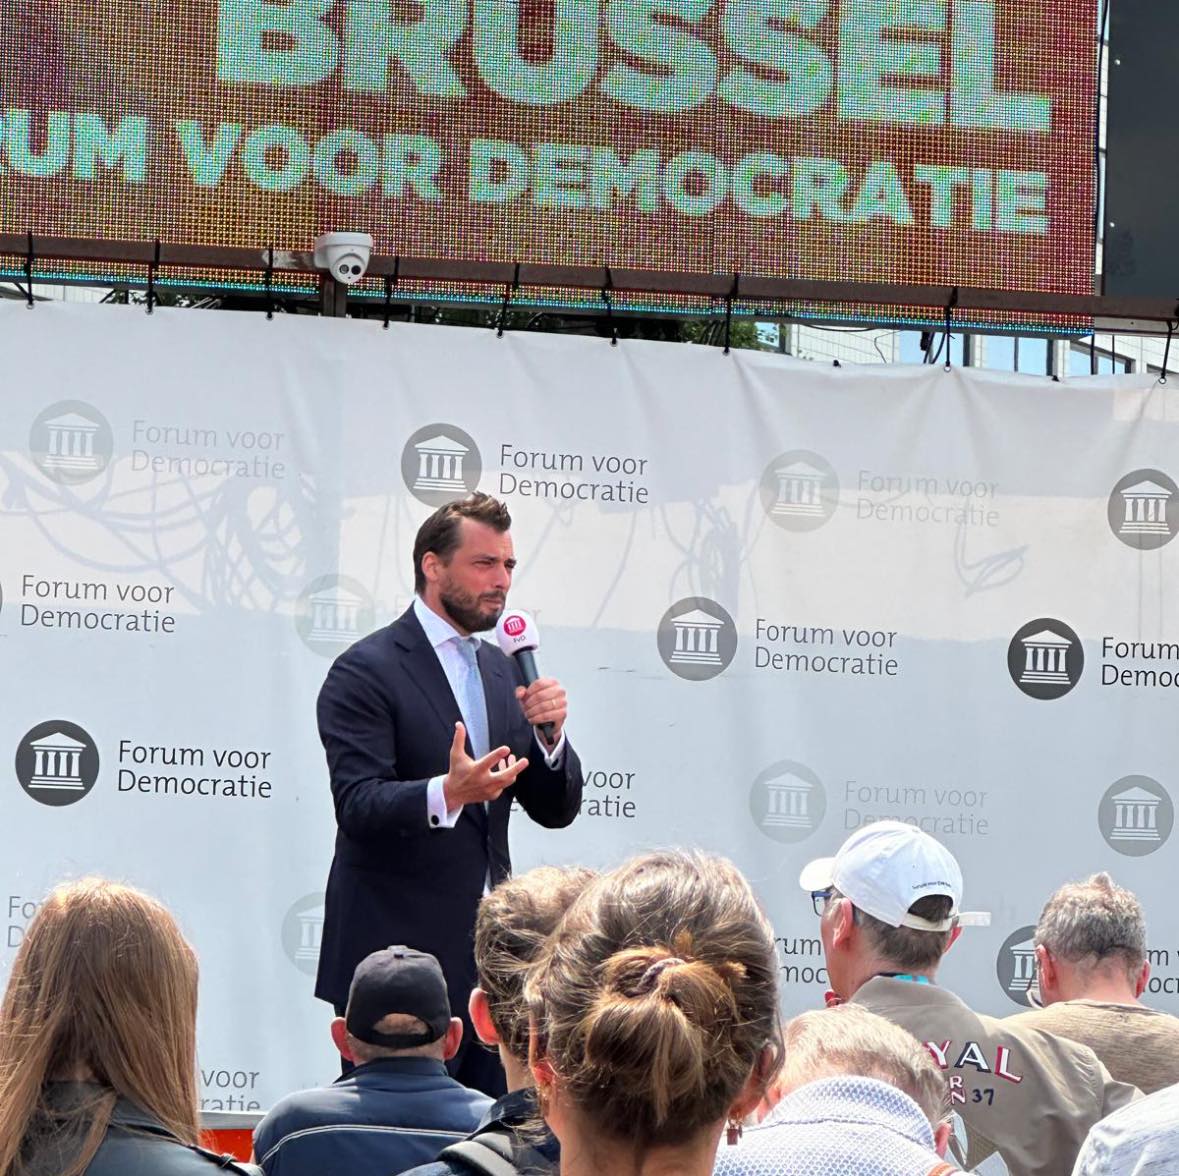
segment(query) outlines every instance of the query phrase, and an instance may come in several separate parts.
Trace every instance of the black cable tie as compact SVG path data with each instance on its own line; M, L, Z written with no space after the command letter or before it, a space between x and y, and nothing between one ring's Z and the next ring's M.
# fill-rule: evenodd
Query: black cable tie
M30 228L27 233L27 252L25 265L27 309L34 309L35 303L33 292L33 276L34 254L33 234Z
M1175 320L1168 320L1167 327L1167 335L1161 371L1158 383L1166 386L1168 376L1169 356L1173 335L1176 324Z
M497 327L497 338L502 338L504 334L506 318L513 293L517 290L519 285L520 263L516 262L514 270L514 274L511 284L505 284L505 290Z
M272 243L268 249L268 260L265 272L266 316L268 321L273 319L274 315L273 284L274 258L274 247Z
M732 304L739 291L739 272L734 272L732 286L729 293L726 297L726 306L724 330L724 340L723 355L729 355L731 348L731 336Z
M955 286L952 289L949 301L945 309L945 325L944 344L946 353L944 365L944 371L948 373L952 370L951 358L952 354L951 337L952 315L953 308L957 305L959 294L959 287Z
M607 321L611 334L611 346L617 346L618 342L617 327L613 315L612 301L610 292L613 288L612 273L610 267L605 266L605 280L601 292L601 296L605 306Z
M383 329L389 330L390 321L392 294L399 281L399 272L400 258L398 254L394 260L394 267L392 275L385 275L385 292Z
M147 291L147 314L151 315L154 311L156 299L155 286L156 272L160 262L161 247L159 237L154 240L154 249L153 260L148 266Z

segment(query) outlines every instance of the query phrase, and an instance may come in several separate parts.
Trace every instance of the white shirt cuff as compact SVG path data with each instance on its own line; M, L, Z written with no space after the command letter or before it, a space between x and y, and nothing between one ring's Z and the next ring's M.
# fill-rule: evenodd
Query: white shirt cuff
M562 762L566 741L564 729L559 736L557 743L551 752L547 750L536 729L534 727L534 737L544 756L545 763L548 768L554 770L560 767Z
M463 805L449 811L446 806L444 788L444 776L437 776L430 779L427 784L427 811L428 821L431 828L454 828L463 810Z

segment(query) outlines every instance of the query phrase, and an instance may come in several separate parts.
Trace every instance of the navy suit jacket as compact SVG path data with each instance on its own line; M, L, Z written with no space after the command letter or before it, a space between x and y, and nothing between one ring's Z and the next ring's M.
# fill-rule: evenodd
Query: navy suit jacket
M505 745L518 757L527 756L530 766L491 805L466 805L453 829L430 828L426 790L429 778L447 773L454 725L462 716L438 658L411 607L396 622L358 641L334 662L320 691L317 708L319 731L326 753L337 822L335 854L328 880L316 996L343 1008L356 965L371 952L399 943L432 953L439 959L448 981L453 1015L466 1017L467 998L474 983L473 924L488 872L494 885L509 874L508 822L514 800L540 825L554 829L571 824L581 805L582 779L580 761L567 740L560 768L549 770L513 691L522 683L516 664L493 645L482 641L477 657L486 699L490 747Z

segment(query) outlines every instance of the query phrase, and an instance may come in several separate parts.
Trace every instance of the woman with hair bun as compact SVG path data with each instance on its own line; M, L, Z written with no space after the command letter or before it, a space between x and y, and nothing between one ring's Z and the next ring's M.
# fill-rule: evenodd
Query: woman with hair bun
M526 993L533 1028L531 1063L545 1118L561 1143L561 1176L615 1176L619 1174L708 1176L726 1123L735 1139L742 1119L758 1105L781 1060L776 957L771 930L743 876L727 860L695 853L663 851L638 857L589 886L572 905L529 976Z

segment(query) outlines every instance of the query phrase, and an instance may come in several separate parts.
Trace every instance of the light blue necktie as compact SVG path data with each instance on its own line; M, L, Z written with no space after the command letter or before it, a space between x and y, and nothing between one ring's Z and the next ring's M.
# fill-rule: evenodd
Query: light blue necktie
M490 751L486 703L483 685L477 663L478 638L454 637L464 662L463 673L459 686L457 701L465 724L475 759L481 758Z

